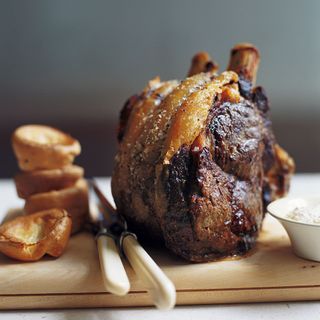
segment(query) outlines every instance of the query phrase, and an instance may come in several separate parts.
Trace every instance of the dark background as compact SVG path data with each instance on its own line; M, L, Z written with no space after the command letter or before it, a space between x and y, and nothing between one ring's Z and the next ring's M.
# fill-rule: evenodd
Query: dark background
M85 167L88 175L110 176L115 149L115 130L119 111L128 96L141 90L148 80L157 75L164 79L185 77L192 55L199 50L206 50L219 62L221 69L225 68L231 47L236 43L245 41L254 43L260 49L262 60L257 82L265 87L271 100L274 129L280 144L288 150L295 159L299 173L320 171L320 38L320 1L168 1L0 1L0 177L11 177L18 168L11 150L10 135L17 126L27 123L40 123L56 126L70 133L81 141L83 152L77 162Z

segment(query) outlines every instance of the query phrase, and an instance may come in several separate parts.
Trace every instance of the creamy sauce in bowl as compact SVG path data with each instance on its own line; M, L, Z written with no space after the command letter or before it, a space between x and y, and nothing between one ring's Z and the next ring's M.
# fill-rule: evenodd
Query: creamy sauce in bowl
M279 220L287 232L293 248L293 252L298 256L305 259L320 262L320 196L310 196L312 197L285 198L279 199L274 201L268 205L267 210L271 215Z
M316 224L320 225L320 204L313 204L315 205L299 206L298 206L288 213L287 212L286 218L299 222L301 222L311 224Z

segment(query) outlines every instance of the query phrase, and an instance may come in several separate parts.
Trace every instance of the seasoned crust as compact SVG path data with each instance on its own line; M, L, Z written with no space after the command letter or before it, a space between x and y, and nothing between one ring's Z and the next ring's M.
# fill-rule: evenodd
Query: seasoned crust
M167 95L146 121L138 138L135 142L128 155L129 161L129 170L130 174L126 188L122 188L121 197L125 202L120 201L116 202L122 210L121 203L126 205L125 211L132 210L132 214L126 216L133 216L137 223L149 226L144 232L153 236L162 233L155 215L153 202L155 191L154 185L155 173L155 163L162 153L162 146L173 117L184 101L193 93L204 87L211 80L211 74L199 74L184 80ZM114 196L119 199L118 192L113 192ZM118 171L119 176L123 178L123 172ZM134 212L139 212L139 215L135 215ZM129 209L126 203L130 203ZM113 185L117 185L115 181Z
M185 145L175 155L171 162L167 167L168 177L166 181L168 208L163 225L166 244L176 253L191 261L209 261L217 258L235 254L242 254L251 248L254 243L257 233L262 221L262 199L261 195L262 187L262 169L260 165L263 152L261 130L261 120L257 111L251 104L242 102L237 104L223 103L218 103L212 108L211 113L207 120L206 134L211 136L211 145ZM250 145L245 147L240 141L250 141ZM183 218L176 217L182 214ZM251 127L250 131L245 129ZM233 164L238 162L238 166Z
M191 145L192 143L200 133L204 127L210 110L215 99L220 94L222 94L224 87L230 83L237 82L238 78L236 74L232 72L224 72L219 76L215 77L209 82L204 85L201 89L190 94L190 95L176 111L173 117L162 148L163 163L169 163L171 158L179 149L184 144ZM239 94L237 99L240 99Z
M161 102L173 91L178 84L177 81L160 82L160 78L156 78L148 83L148 85L139 96L140 98L133 106L126 123L126 127L124 132L128 132L129 134L124 133L123 138L119 147L119 151L115 160L115 167L112 179L112 188L114 197L117 197L120 211L121 209L121 204L130 201L134 202L133 206L139 210L141 216L143 216L145 206L140 196L131 195L130 189L127 188L131 184L132 174L132 162L134 162L136 158L140 156L139 149L140 147L139 142L146 126L153 114L154 109L158 107ZM154 226L157 230L157 224L150 222L149 227L152 235ZM141 223L143 219L139 219Z

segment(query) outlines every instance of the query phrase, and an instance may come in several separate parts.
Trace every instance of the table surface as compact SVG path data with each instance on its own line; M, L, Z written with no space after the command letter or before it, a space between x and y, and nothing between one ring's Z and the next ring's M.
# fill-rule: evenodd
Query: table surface
M74 320L99 319L137 319L144 317L155 320L167 317L171 320L180 319L188 320L197 319L219 319L223 318L228 319L235 317L240 320L245 319L249 320L253 319L257 320L262 319L289 319L293 320L302 318L315 319L320 319L320 302L291 302L289 303L268 303L228 305L196 306L180 306L171 311L159 311L152 308L116 309L80 309L58 310L15 311L8 311L0 312L0 319L6 320L19 319L29 320L48 319ZM290 195L294 196L299 195L315 195L319 193L320 181L320 174L298 174L293 179ZM12 180L0 180L0 218L10 208L22 207L23 201L17 198L15 188ZM107 194L111 191L106 178L99 178L99 182Z

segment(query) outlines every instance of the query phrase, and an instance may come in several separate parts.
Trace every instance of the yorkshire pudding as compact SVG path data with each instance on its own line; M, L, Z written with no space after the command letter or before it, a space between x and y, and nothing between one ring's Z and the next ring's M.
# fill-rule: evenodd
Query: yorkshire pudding
M63 167L72 163L75 157L80 154L81 150L80 143L75 139L69 135L57 129L42 125L25 125L16 129L13 134L12 139L13 148L17 158L20 169L24 171L28 171L46 169L54 169Z
M80 230L88 214L88 188L87 183L85 179L81 179L72 187L71 187L56 191L52 191L33 195L26 199L24 210L28 214L42 210L54 208L58 208L67 210L71 217L73 222L72 233L74 233Z
M12 258L23 261L34 261L38 260L46 254L48 254L54 257L59 257L63 252L67 245L71 230L72 221L68 214L65 210L57 209L52 209L50 210L42 211L30 215L18 217L1 225L0 228L0 252Z
M18 173L15 177L15 181L17 192L19 197L25 199L35 194L48 192L51 191L63 189L73 186L79 179L83 177L84 173L84 169L78 166L74 165L70 165L60 169L42 170L23 172Z

